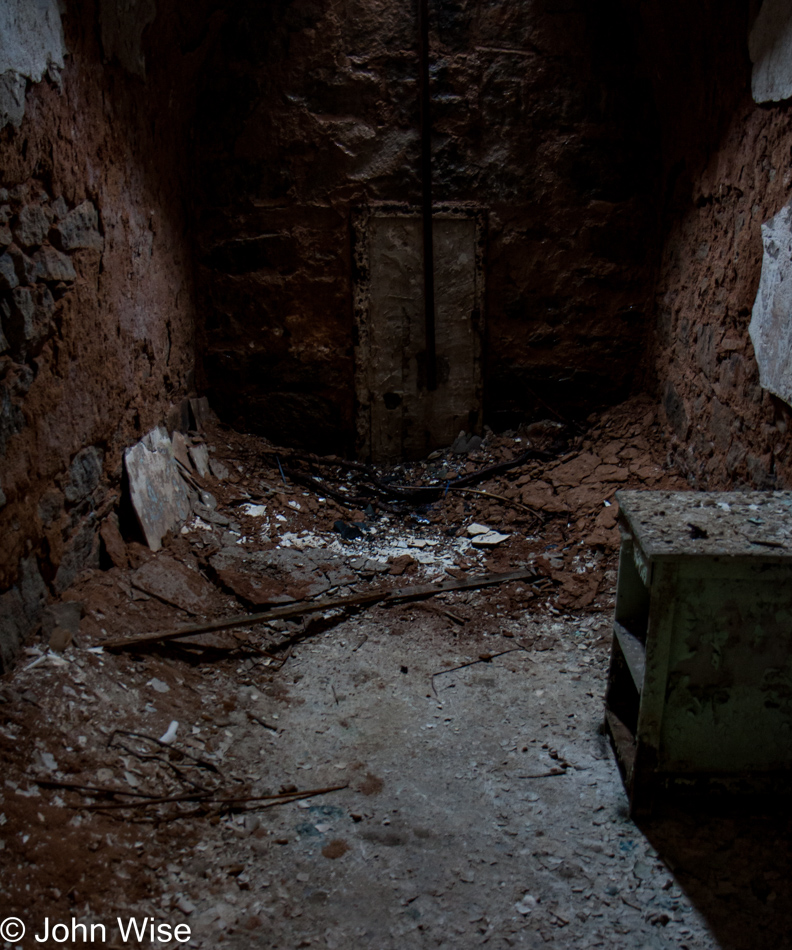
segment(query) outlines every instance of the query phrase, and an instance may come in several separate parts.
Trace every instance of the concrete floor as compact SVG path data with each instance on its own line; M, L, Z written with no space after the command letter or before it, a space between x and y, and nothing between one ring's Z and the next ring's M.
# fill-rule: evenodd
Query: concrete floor
M626 813L626 801L610 750L600 730L607 653L599 639L602 617L503 624L515 637L456 637L420 610L378 611L301 645L282 673L286 689L245 688L231 719L225 764L275 789L283 783L316 788L350 781L350 789L254 815L223 821L174 867L165 901L186 897L196 906L189 919L199 946L212 946L221 931L228 946L364 948L520 946L659 948L715 946L703 921ZM235 865L245 870L207 893L205 871ZM432 692L432 674L491 652L515 651L433 679L438 695ZM520 650L515 643L538 636L542 650ZM248 712L280 730L252 729ZM208 682L203 702L212 704L221 693Z
M157 555L130 544L128 565L88 573L68 594L84 610L77 642L59 654L37 644L0 686L0 745L5 759L0 801L0 904L37 931L44 919L110 922L130 916L190 927L189 945L195 948L401 950L405 948L532 947L709 950L783 950L792 946L792 869L789 815L753 814L738 802L728 810L668 810L638 827L629 817L623 787L602 724L615 574L608 534L616 531L600 512L605 485L566 486L601 462L590 454L549 466L565 497L555 496L539 470L521 478L547 509L582 490L597 503L584 518L569 513L529 530L482 498L472 512L450 497L436 521L380 519L366 538L343 544L332 524L338 513L291 488L266 494L266 505L247 505L235 485L216 485L226 500L206 523L188 525ZM181 626L193 618L238 616L241 606L227 588L241 576L210 572L211 552L232 550L254 557L271 533L268 558L314 548L343 592L363 593L382 583L410 585L545 562L554 582L539 589L520 583L442 594L422 603L382 605L351 615L329 611L307 625L279 622L209 639L214 648L198 656L171 646L138 655L102 651L108 639ZM342 789L264 809L260 800L232 813L207 803L176 801L196 779L222 796L266 796L288 789ZM507 527L513 536L495 552L476 550L459 528L474 520ZM668 478L617 440L607 451L629 453L635 480ZM296 633L303 637L283 664L259 652ZM180 723L170 753L154 746L173 719ZM128 808L134 790L169 801ZM508 481L488 486L497 495L521 489ZM387 573L406 558L413 564L406 576ZM148 735L143 756L128 731ZM188 775L186 753L203 762ZM115 934L108 947L130 945Z

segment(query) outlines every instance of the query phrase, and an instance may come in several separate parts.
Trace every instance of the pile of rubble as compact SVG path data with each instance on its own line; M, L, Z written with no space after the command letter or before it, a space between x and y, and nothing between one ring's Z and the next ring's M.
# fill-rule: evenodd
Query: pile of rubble
M0 796L0 859L8 904L79 909L89 899L92 914L102 902L103 868L111 861L128 904L154 892L174 833L185 847L201 832L199 820L222 821L346 787L350 778L310 783L246 772L241 757L227 767L232 729L253 728L276 739L280 732L272 702L300 702L282 672L301 643L328 632L359 611L371 612L373 626L394 632L441 624L463 651L449 666L487 663L504 652L555 649L555 635L530 631L530 616L608 609L615 577L617 490L622 487L684 488L680 479L662 469L659 426L649 405L638 400L598 418L585 433L550 423L480 439L461 436L450 449L421 462L385 469L288 450L220 427L203 404L193 408L197 426L188 432L156 430L126 452L127 494L101 526L103 568L86 571L46 613L39 638L0 689L0 742L7 760L5 788ZM590 644L600 666L606 662L607 638L595 631ZM237 702L244 689L268 699L264 707ZM436 681L430 676L424 690L432 698Z

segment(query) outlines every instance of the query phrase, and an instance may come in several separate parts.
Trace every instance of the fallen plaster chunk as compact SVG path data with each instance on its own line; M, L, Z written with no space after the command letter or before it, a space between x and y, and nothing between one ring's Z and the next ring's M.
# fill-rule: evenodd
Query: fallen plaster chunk
M467 531L468 535L472 537L483 535L489 533L490 529L483 525L477 523L473 523L468 526Z
M498 546L511 536L507 534L502 534L493 530L485 533L476 535L472 541L474 547L488 548Z
M171 443L165 430L159 427L146 435L140 442L125 451L124 460L129 481L131 501L147 544L152 551L160 550L165 533L180 527L192 513L187 489L178 471Z
M209 469L209 455L207 446L204 443L199 445L193 445L189 447L189 454L193 464L201 477L204 478L208 475Z
M760 283L753 309L749 330L759 368L761 386L792 406L792 202L781 209L775 217L762 225L764 253Z
M159 738L159 742L165 744L169 744L173 742L176 736L179 724L178 720L172 720L166 732Z
M752 96L757 103L778 102L792 97L792 8L787 0L765 0L749 35L749 53L753 63L752 82Z
M262 517L266 515L267 509L265 505L259 505L251 503L246 503L241 508L242 512L252 517Z

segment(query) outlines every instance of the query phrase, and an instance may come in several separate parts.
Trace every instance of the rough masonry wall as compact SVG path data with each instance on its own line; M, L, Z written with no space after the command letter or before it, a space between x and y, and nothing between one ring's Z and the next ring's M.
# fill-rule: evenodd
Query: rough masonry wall
M751 95L752 68L747 37L760 5L739 0L694 4L659 1L641 6L636 28L640 52L652 77L662 133L664 167L663 212L664 246L657 288L654 337L650 357L672 437L671 457L696 487L713 489L732 486L788 487L792 482L788 407L760 387L758 369L748 330L761 272L763 249L761 226L787 203L792 193L790 103L756 104Z
M369 201L420 202L416 22L416 5L398 0L289 0L278 5L237 4L218 42L202 102L196 145L198 158L197 223L206 379L212 403L227 420L286 442L350 452L354 434L351 210ZM632 42L617 0L592 6L579 0L525 0L516 4L487 0L431 0L435 201L477 202L489 211L486 416L494 426L507 426L536 412L581 413L626 394L642 349L650 288L656 161L650 89L636 78Z
M27 83L24 117L0 130L0 544L0 664L48 594L63 591L81 567L98 563L97 525L112 504L121 479L121 450L167 416L190 389L194 360L192 267L180 186L184 117L178 110L196 53L179 48L184 31L175 13L167 15L148 47L151 66L145 78L122 67L113 45L100 46L103 9L117 4L70 1L64 6L63 30L67 52L62 75ZM168 61L159 55L158 42L168 48Z

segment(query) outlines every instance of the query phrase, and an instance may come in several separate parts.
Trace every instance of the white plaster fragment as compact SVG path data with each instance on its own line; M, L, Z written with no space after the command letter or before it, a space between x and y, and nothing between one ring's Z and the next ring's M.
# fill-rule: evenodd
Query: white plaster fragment
M760 283L754 306L749 330L759 368L761 386L792 406L792 204L788 204L773 218L762 225L764 255Z
M752 76L752 95L757 103L781 101L792 97L792 6L788 0L765 0L751 30L749 38L749 54L754 65Z
M40 82L46 71L62 69L64 65L65 44L60 12L57 0L4 0L0 5L0 128L9 123L18 128L24 115L26 81Z
M162 539L166 533L179 527L186 522L190 514L190 503L186 487L179 474L170 440L165 430L160 427L151 432L136 445L124 451L124 459L129 481L131 501L148 546L153 551L159 551Z

